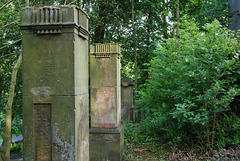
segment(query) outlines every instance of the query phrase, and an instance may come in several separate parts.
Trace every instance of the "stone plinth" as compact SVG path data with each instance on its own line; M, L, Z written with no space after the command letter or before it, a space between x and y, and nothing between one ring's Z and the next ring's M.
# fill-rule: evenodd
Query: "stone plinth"
M76 160L84 161L89 160L89 112L88 73L88 15L76 6L45 6L43 7L29 7L23 8L21 20L22 38L23 66L23 135L24 139L23 146L23 157L25 161L42 160L46 160L71 161Z
M91 106L91 118L90 141L90 160L94 161L107 160L122 160L123 133L123 129L121 125L121 98L120 75L120 46L116 44L95 44L90 46L90 68ZM99 156L100 158L96 157Z
M128 114L123 115L123 116L127 122L131 121L134 122L135 122L135 112L133 102L133 87L134 83L133 83L132 79L128 78L122 78L121 81L121 99L122 111L127 111ZM126 117L130 117L127 120L126 119ZM127 109L130 109L128 112Z
M106 160L113 161L121 161L122 159L124 140L124 132L123 127L121 124L119 127L114 129L96 128L91 128L90 131L90 161L102 161Z

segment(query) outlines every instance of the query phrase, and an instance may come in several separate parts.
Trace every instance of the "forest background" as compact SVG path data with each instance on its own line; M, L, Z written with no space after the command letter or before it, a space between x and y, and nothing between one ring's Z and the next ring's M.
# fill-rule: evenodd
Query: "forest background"
M64 5L74 4L84 9L90 16L90 43L117 43L121 45L122 62L121 77L133 78L135 84L134 88L135 104L138 123L125 125L125 143L126 149L130 149L134 146L138 145L147 140L154 140L159 144L174 147L193 147L205 152L210 152L214 149L229 146L237 146L240 142L239 95L239 76L240 72L238 55L239 51L238 41L235 35L228 30L234 13L229 13L228 0L130 0L47 0L31 0L29 6ZM1 0L0 5L0 96L0 132L5 130L6 107L10 93L11 78L13 69L21 53L21 32L19 27L21 10L28 2L24 0ZM20 66L17 76L12 111L12 126L11 131L13 137L22 134L22 81L21 77L22 67Z

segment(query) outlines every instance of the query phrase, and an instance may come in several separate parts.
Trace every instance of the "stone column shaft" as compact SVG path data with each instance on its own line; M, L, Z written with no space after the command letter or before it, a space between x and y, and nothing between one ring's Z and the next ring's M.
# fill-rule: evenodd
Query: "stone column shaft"
M90 76L91 98L91 127L98 128L116 128L120 125L121 115L121 104L120 71L120 47L115 44L94 44L96 45L91 45L90 50Z

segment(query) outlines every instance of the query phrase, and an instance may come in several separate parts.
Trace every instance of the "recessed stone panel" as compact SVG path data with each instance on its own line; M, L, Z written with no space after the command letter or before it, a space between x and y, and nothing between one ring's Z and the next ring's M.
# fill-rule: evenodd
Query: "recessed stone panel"
M40 161L42 160L47 161L51 161L52 159L52 138L51 129L51 104L36 104L34 105L35 129L35 160Z

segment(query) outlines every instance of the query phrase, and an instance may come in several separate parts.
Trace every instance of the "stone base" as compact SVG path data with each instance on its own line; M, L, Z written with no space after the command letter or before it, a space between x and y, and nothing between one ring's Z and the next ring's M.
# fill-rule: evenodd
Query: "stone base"
M90 161L121 161L123 157L124 134L124 130L122 125L118 126L120 127L114 129L96 128L91 128L90 130L89 141L90 139L89 145L90 157Z

